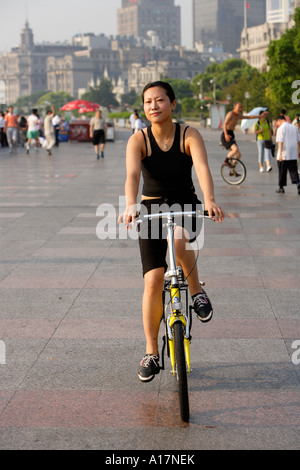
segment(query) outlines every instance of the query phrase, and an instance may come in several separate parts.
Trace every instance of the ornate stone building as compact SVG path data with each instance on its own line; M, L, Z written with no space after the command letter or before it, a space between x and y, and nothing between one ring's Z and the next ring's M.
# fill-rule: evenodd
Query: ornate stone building
M48 89L47 78L47 60L49 56L60 57L68 53L69 54L82 49L82 47L67 45L35 45L33 34L27 20L21 34L21 42L20 46L12 49L11 52L5 53L0 56L0 79L4 81L5 85L6 104L13 104L20 97L32 94L39 91Z
M260 71L267 67L267 51L270 41L279 39L286 31L288 29L294 26L293 16L295 9L300 6L300 0L283 0L280 2L274 2L271 0L267 0L267 19L270 21L257 26L249 28L243 28L241 36L241 44L238 50L240 57L246 61L250 65L256 68ZM284 19L287 21L280 21Z
M110 79L115 87L118 98L132 89L139 93L145 84L149 81L166 77L191 80L197 74L204 71L209 59L203 59L201 53L195 50L187 50L181 46L165 48L161 47L157 33L153 32L147 34L147 39L124 37L109 38L102 35L97 36L90 34L75 36L71 44L53 45L35 45L32 31L27 21L21 35L21 45L0 56L0 80L5 83L6 91L6 105L14 104L19 97L31 95L38 91L49 90L54 92L65 91L76 99L81 97L82 93L87 90L90 84L97 84L104 76Z
M260 72L267 67L267 51L270 41L279 39L288 27L288 23L265 23L255 27L243 29L241 36L241 45L238 51L240 54L240 58L245 60L250 66L257 68Z

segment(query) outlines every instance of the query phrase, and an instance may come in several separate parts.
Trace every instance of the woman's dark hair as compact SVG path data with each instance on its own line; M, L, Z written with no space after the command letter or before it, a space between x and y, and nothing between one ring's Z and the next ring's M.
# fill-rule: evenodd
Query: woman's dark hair
M159 87L164 89L171 102L171 103L175 100L176 100L175 94L173 89L169 83L161 81L157 81L149 83L144 87L142 94L142 98L144 103L144 93L149 89L155 87Z

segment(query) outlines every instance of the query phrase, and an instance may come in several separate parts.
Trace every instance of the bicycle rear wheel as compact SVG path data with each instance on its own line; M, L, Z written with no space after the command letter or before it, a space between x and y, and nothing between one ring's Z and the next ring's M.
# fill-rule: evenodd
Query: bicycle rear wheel
M228 166L223 164L221 168L221 174L224 181L231 185L238 185L242 183L245 179L246 177L246 168L244 164L238 159L234 158L230 158L229 163L231 164L232 168Z
M188 422L190 414L189 411L189 402L188 391L187 376L185 355L184 344L184 340L182 324L180 321L174 323L174 332L175 352L175 356L177 377L179 390L179 398L181 419L185 422Z

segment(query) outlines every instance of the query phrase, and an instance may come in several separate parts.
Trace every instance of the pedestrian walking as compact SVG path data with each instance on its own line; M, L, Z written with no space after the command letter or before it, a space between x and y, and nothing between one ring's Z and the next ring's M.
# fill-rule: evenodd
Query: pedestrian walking
M134 109L133 113L130 115L129 120L130 125L132 132L133 135L135 132L135 116L138 112L137 109Z
M284 109L283 108L280 112L280 115L284 116L284 117L286 121L286 122L291 123L291 121L290 117L286 114L286 110Z
M146 127L146 126L141 118L138 113L139 112L135 112L134 115L135 122L135 126L134 131L135 133L142 129Z
M296 114L294 119L292 123L298 130L300 133L300 118L299 114ZM298 148L298 160L297 164L298 168L298 174L300 174L300 148Z
M271 124L262 110L259 114L260 117L258 121L255 125L255 133L257 137L258 158L259 168L259 172L264 172L264 162L266 162L266 171L269 172L272 170L271 161L271 156L272 154L271 147L267 148L267 144L272 144L272 133Z
M17 144L18 140L18 115L13 113L13 107L9 105L9 110L7 114L5 116L5 132L7 136L8 144L10 149L10 153L13 153L13 150L16 149Z
M280 113L281 114L279 115L284 117L286 122L291 123L291 120L287 114L286 116L286 111L285 109L281 109ZM278 124L277 120L275 120L274 131L274 135L276 135L278 127L279 127Z
M21 116L20 116L18 120L19 126L19 142L21 147L26 147L27 137L27 120L25 116L23 115Z
M46 148L47 153L48 155L52 155L51 149L55 144L55 132L54 127L52 122L53 118L55 115L55 110L53 104L50 111L50 109L46 112L46 116L44 120L44 135L47 143Z
M37 151L39 144L39 132L38 123L39 119L37 113L37 109L32 109L32 114L28 117L27 122L27 137L26 152L27 156L30 152L30 145L32 140L36 141L35 142L34 144Z
M95 151L98 160L100 158L99 151L99 146L100 144L101 158L104 158L104 152L105 144L106 140L107 128L106 122L104 118L102 118L102 114L100 110L97 110L94 117L90 120L90 137L92 138Z
M287 122L284 116L281 115L276 118L277 128L276 141L278 144L277 160L279 173L279 187L276 192L279 193L285 193L284 187L287 185L287 171L289 171L292 184L297 184L298 194L300 194L300 184L297 166L297 162L300 145L300 135L297 127Z
M0 140L1 148L9 146L8 145L5 130L5 124L4 113L0 112Z
M59 135L60 125L61 121L59 116L56 114L55 114L52 119L52 123L54 128L55 136L55 146L58 147L59 145Z

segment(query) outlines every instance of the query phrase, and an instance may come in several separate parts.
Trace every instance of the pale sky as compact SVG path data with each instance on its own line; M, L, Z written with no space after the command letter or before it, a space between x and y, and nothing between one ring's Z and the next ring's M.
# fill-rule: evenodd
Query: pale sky
M11 48L20 43L20 36L21 30L24 26L26 17L28 18L29 24L33 31L35 43L63 41L70 41L73 35L80 33L84 33L91 32L96 34L117 35L117 9L121 7L121 0L0 0L0 14L1 18L0 35L0 51L10 51ZM192 47L192 0L175 0L175 4L181 6L181 41L183 46Z

